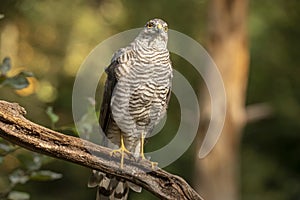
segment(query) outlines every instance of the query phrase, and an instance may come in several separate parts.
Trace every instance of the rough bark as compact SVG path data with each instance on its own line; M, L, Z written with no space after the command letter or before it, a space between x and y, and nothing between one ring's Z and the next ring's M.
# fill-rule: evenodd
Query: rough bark
M9 103L4 101L0 101L0 136L9 141L32 151L47 155L84 166L89 168L98 170L109 174L114 175L132 182L142 187L162 199L170 199L201 200L202 198L181 178L179 176L173 175L159 168L153 172L151 169L151 162L144 160L137 162L125 156L123 169L120 169L120 156L110 156L110 149L97 145L83 139L65 135L33 123L24 117L26 113L25 109L15 103Z
M245 99L248 73L249 57L247 38L247 14L248 0L209 0L208 17L208 50L213 59L218 67L223 79L227 98L226 107L227 107L226 116L224 127L220 137L216 145L210 154L202 160L196 159L195 173L197 176L194 181L196 191L200 192L205 199L214 200L234 200L239 199L238 189L239 171L239 152L240 134L245 123L246 118L245 107ZM209 122L210 118L210 98L209 94L201 94L202 98L200 100L202 103L203 112L201 116L204 122ZM208 123L204 123L200 128L199 135L200 141L207 127ZM201 144L199 141L199 147Z

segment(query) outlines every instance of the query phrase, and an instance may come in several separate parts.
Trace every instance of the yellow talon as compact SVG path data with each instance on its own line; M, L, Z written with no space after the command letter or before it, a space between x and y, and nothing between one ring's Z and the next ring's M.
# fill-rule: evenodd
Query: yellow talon
M144 155L144 137L143 133L141 133L140 142L141 146L140 144L140 156L142 159L146 159Z
M124 160L124 154L126 153L131 155L131 152L130 151L126 149L124 142L123 136L121 134L121 145L119 149L112 150L110 154L112 156L116 153L120 153L121 155L121 161L120 166L121 170L123 168Z
M158 165L158 163L157 162L153 162L149 161L151 162L151 166L152 170L155 170Z
M143 160L149 160L145 158L144 151L144 135L142 132L141 136L141 140L140 143L141 141L140 150L140 155ZM152 170L155 170L156 166L157 168L158 163L156 162L149 161L151 162L151 166Z

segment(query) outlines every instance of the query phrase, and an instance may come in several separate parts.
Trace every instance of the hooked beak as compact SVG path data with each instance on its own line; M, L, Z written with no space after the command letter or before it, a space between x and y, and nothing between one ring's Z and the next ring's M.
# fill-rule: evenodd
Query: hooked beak
M162 31L163 33L163 26L160 24L158 24L157 27L157 31L161 33Z
M163 28L161 24L158 24L157 27L159 30L163 30L161 29Z

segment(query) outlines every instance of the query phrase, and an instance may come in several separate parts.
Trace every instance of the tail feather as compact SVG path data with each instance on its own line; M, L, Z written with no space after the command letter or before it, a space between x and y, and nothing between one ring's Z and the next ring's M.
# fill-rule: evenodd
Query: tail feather
M127 182L128 185L130 189L131 189L136 192L140 193L142 191L142 187L139 186L133 183L129 182Z
M133 189L134 191L139 192L141 191L141 187L137 186L134 184L126 181L122 179L118 179L117 177L113 176L94 170L90 178L88 183L88 187L98 187L97 190L97 195L96 200L127 200L129 191L129 188Z
M88 187L92 188L98 186L104 177L105 175L104 173L94 170L93 170L88 182Z

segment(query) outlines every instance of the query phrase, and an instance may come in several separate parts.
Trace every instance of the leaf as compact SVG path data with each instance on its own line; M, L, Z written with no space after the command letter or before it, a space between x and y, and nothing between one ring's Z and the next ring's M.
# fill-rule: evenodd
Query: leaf
M15 146L8 144L2 143L0 140L0 155L4 156L7 155L7 154L12 152L16 150L17 148Z
M11 200L28 200L30 199L30 195L28 193L16 191L11 191L8 196L8 199Z
M29 81L28 81L27 77L31 77L34 75L30 72L21 72L15 76L7 78L7 79L3 81L2 85L6 85L18 90L18 89L22 89L27 87L29 85Z
M22 170L18 169L16 170L12 173L9 175L9 179L13 186L14 185L15 185L19 183L23 184L27 182L29 180L29 176L25 174L26 173Z
M3 83L3 85L9 86L14 89L22 89L28 87L29 83L27 79L23 77L10 77L12 78L7 78Z
M34 172L31 174L30 179L30 180L41 181L47 181L54 180L62 178L62 174L47 170L39 170L41 171Z
M74 137L79 137L77 130L74 125L65 125L67 126L62 126L57 129L57 131L59 131L67 135L76 136Z
M10 145L5 144L1 143L0 144L0 155L4 154L2 153L7 153L11 151L12 150L12 146Z
M18 149L20 147L11 144L11 143L6 142L8 141L0 140L0 156L5 156L10 153Z
M16 156L20 162L22 169L32 171L38 170L42 166L41 159L39 158L40 156L35 153L31 153L27 152L29 153L17 154Z
M54 158L44 155L40 154L37 154L39 157L41 165L44 165L49 163L55 160L54 159Z
M54 113L53 111L53 107L49 106L46 110L46 113L50 119L52 124L53 127L58 120L59 120L59 116Z
M80 133L80 137L84 137L85 139L90 140L92 136L92 134L96 132L96 130L94 130L99 128L98 123L96 119L95 118L95 100L92 98L87 98L88 102L87 112L83 115L77 123L78 124L77 129L78 133Z
M11 68L11 59L9 57L5 57L3 60L1 65L0 66L0 70L2 75L6 75L6 74Z
M19 76L28 77L32 77L35 75L31 72L27 71L21 71L19 74Z

